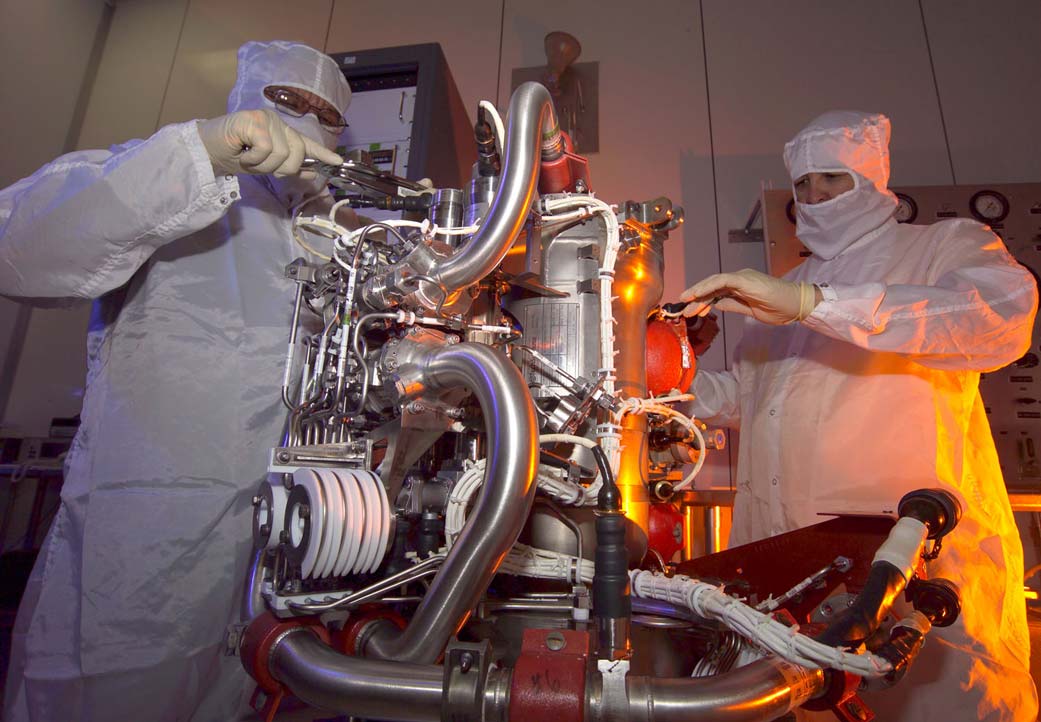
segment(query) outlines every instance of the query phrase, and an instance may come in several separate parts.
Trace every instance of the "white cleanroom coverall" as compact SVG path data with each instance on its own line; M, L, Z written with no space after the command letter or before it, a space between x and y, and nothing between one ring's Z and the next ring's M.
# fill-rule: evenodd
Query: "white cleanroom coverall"
M785 147L785 158L793 181L810 172L851 172L855 189L816 205L797 203L797 234L814 253L784 278L819 284L824 299L800 323L772 326L748 318L730 371L699 371L692 387L696 417L741 429L731 546L821 522L819 513L894 510L901 496L912 489L940 486L957 492L965 513L958 527L945 539L939 558L927 565L928 575L953 580L962 592L963 616L950 628L932 630L917 662L895 688L863 695L881 720L915 722L974 720L1032 722L1037 716L1036 692L1028 673L1028 641L1022 581L1022 550L978 387L979 374L1016 361L1029 347L1038 296L1031 273L1016 263L991 229L967 220L948 220L928 226L901 225L890 217L896 202L887 188L889 122L882 116L832 112L816 120Z
M0 193L0 294L24 298L96 299L88 343L89 367L80 430L68 455L61 506L41 552L20 608L5 703L7 720L208 721L254 718L244 706L252 685L236 658L222 656L222 641L227 623L238 620L242 585L251 551L251 496L266 472L268 450L279 443L285 415L279 394L295 289L283 276L283 268L297 256L287 204L299 178L216 175L195 121L165 127L147 140L63 156ZM277 42L244 44L228 110L273 108L260 91L269 84L310 90L344 112L351 92L333 60L303 45ZM329 148L337 141L309 115L285 121Z

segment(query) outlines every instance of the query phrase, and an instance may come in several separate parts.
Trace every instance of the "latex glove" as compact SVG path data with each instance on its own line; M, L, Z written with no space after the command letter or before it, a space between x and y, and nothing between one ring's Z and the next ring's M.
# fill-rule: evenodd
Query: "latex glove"
M341 164L344 160L319 142L301 134L284 123L275 111L268 110L246 110L198 122L198 130L216 173L272 174L278 177L299 174L304 177L313 177L313 171L299 171L305 156L332 164Z
M731 311L753 317L762 322L773 325L781 325L805 319L822 299L820 292L814 285L803 282L792 282L776 278L752 269L743 269L737 272L717 274L704 279L687 289L679 299L690 304L683 311L684 316L703 316L711 310L712 306L721 311Z

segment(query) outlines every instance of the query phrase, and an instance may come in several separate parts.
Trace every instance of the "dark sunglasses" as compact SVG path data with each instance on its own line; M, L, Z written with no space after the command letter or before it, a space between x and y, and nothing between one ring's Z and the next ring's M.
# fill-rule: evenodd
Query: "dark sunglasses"
M290 89L282 87L266 87L263 92L266 98L273 102L277 110L293 117L301 117L308 113L313 113L317 118L322 126L332 131L340 132L348 125L340 113L326 105L322 106L314 105L300 94Z

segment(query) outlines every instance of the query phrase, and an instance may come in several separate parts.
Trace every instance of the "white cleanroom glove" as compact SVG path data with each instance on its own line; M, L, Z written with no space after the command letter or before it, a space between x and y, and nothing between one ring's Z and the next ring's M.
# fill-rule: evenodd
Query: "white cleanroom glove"
M792 282L776 278L752 269L743 269L738 272L715 274L700 281L682 293L679 300L690 303L683 311L684 316L705 315L713 306L720 311L731 311L753 317L762 322L773 325L781 325L805 319L822 299L820 292L814 285L803 282Z
M309 157L331 164L341 164L343 159L320 143L287 126L273 110L245 110L198 122L198 131L216 172L220 174L226 173L271 174L279 177L298 174L304 158Z

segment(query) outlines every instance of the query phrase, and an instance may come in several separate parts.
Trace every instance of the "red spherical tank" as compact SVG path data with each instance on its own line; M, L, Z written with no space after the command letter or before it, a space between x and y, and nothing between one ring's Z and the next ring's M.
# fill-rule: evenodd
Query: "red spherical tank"
M655 319L648 322L646 338L646 377L649 396L658 396L675 389L685 393L693 380L697 368L693 350L687 338L686 327L683 319Z
M668 562L683 546L682 530L683 526L683 515L674 505L667 503L651 504L649 522L648 547L658 552Z

